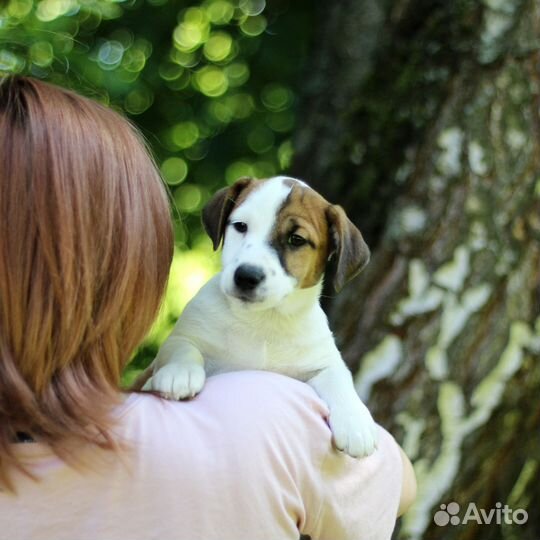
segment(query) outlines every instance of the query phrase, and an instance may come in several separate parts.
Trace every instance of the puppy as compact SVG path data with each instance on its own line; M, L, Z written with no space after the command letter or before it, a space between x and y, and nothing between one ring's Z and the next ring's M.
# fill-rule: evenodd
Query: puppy
M338 291L368 263L369 250L359 231L347 217L341 207L329 204L324 198L302 181L281 176L260 181L244 177L229 188L222 189L215 194L203 211L203 223L216 251L223 240L222 271L210 280L188 304L153 362L136 384L172 399L189 398L201 391L207 375L242 369L269 370L284 374L308 383L327 404L330 412L328 420L336 447L354 457L369 455L376 447L375 424L367 408L360 400L354 388L351 374L337 349L325 315L319 303L323 277L328 259L335 258L334 288Z

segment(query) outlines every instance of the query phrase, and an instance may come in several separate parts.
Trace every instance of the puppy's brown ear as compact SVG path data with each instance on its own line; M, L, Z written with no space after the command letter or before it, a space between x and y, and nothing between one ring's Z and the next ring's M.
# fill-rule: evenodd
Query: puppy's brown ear
M213 249L217 251L224 236L226 224L229 216L236 204L241 193L255 180L249 177L242 177L235 182L232 186L224 188L216 192L203 209L202 214L202 221L205 230L213 242Z
M336 292L340 291L346 283L354 277L369 263L370 251L360 232L354 224L350 221L342 207L338 205L330 205L326 212L329 227L330 245L330 256L334 261L334 266L333 285Z

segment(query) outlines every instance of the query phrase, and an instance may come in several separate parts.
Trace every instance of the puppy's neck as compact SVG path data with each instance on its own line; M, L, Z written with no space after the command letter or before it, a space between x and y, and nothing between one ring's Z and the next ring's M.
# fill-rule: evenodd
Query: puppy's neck
M302 289L296 289L289 295L274 309L284 316L292 316L297 317L312 310L314 307L319 305L319 299L322 289L322 278L315 286Z

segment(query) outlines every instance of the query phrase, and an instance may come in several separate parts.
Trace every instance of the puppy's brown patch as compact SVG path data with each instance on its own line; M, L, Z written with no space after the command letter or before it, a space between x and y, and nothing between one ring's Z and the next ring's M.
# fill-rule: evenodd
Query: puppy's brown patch
M291 192L276 216L276 223L272 237L271 244L278 253L282 265L286 272L297 279L299 288L308 288L318 284L324 272L330 249L329 242L329 228L326 216L326 210L329 206L328 202L314 190L293 180ZM298 235L307 240L305 244L298 247L291 245L290 240L291 235Z

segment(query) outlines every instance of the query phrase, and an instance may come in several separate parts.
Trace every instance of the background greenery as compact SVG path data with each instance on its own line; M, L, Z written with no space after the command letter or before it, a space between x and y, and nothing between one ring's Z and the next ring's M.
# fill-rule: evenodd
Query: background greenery
M214 190L244 174L263 176L285 171L306 179L332 202L339 202L362 231L373 252L369 267L341 294L324 297L331 328L357 388L378 422L393 434L414 463L420 494L394 534L404 540L538 540L540 536L540 401L540 3L536 0L340 0L332 3L303 0L108 1L102 0L10 0L0 16L0 71L28 73L72 87L124 111L143 130L156 155L175 206L177 249L163 314L126 375L126 381L151 358L186 301L220 264L199 226L199 211ZM457 527L440 527L433 522L434 513L451 501L488 510L503 502L530 512L526 526L473 523Z
M219 256L214 253L200 226L199 211L215 190L243 175L266 177L288 169L292 155L291 133L294 129L298 87L301 81L314 16L312 2L294 0L213 0L195 1L141 0L119 1L97 0L12 0L3 6L0 16L0 72L26 73L74 89L122 111L136 123L149 141L171 194L174 210L177 247L167 294L160 318L126 374L126 383L133 377L134 371L147 363L188 300L219 266Z

